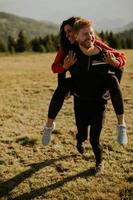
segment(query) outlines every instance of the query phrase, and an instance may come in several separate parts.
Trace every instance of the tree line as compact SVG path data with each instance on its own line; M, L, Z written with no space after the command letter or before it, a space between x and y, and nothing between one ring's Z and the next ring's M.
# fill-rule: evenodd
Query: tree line
M55 35L51 34L47 35L46 36L42 38L43 37L36 37L30 40L26 36L23 31L20 31L18 34L17 38L11 37L13 36L8 36L7 40L5 41L0 38L0 52L8 52L12 53L16 52L27 52L25 51L34 52L53 52L57 51L58 48L59 50L59 35Z
M9 53L20 52L30 51L37 52L54 52L58 50L60 46L59 37L59 35L54 35L50 34L45 36L46 37L36 37L30 40L27 38L23 31L20 31L18 34L17 38L15 38L12 36L8 36L7 40L5 41L0 38L0 52L11 52ZM118 33L116 34L111 31L111 32L106 31L106 32L100 31L102 32L98 33L98 36L110 46L113 48L118 49L133 49L133 28L132 30L123 32L124 33Z
M107 31L105 32L102 31L98 34L103 41L107 42L107 44L113 48L118 49L133 49L133 29L129 30L128 30L121 33L113 33L112 31L110 32Z

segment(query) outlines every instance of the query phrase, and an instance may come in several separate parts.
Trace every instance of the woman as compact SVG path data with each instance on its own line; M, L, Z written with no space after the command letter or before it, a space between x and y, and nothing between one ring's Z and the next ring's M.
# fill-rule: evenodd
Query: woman
M76 20L80 19L78 18L73 17L63 22L61 27L60 30L61 50L58 52L54 62L52 66L52 69L54 73L58 73L58 86L54 93L50 103L48 114L48 119L45 127L43 133L42 142L45 146L46 145L50 142L51 133L55 126L54 121L63 104L65 96L71 89L71 93L72 91L72 87L71 78L65 79L65 74L67 69L76 62L76 57L72 52L68 53L71 48L75 43L75 39L73 31L73 26ZM118 132L122 130L126 130L124 119L124 113L122 97L117 79L110 79L110 84L112 80L112 83L109 88L113 105L115 109L115 111L117 115L118 123L121 126L118 126ZM123 67L125 63L125 58L124 54L120 53L117 51L109 47L101 41L98 38L95 42L95 43L106 50L107 54L105 57L105 61L113 65L117 65L116 68L115 73L119 80L120 81L122 74L123 70L122 66ZM118 94L115 93L115 97L114 97L112 92L111 91L111 86L113 83L113 88L116 84L117 85L116 90ZM116 58L114 63L112 58L112 56ZM120 107L119 109L118 102L118 101L122 103L120 103ZM124 141L118 141L121 143Z

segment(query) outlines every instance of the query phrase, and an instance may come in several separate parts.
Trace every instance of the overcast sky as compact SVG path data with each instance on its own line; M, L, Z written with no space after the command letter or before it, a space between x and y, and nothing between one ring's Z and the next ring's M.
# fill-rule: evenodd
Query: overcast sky
M88 19L91 19L94 23L100 21L107 19L110 20L120 20L124 23L125 21L125 24L129 22L133 21L133 0L0 0L0 11L8 12L22 16L33 18L39 20L46 20L54 22L59 24L65 19L74 15L77 16L81 16Z

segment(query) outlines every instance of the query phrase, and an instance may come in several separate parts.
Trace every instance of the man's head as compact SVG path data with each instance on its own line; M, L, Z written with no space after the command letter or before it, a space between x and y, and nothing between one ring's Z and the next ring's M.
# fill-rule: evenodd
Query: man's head
M92 24L89 20L81 19L79 20L78 20L74 23L74 27L73 28L75 33L75 37L77 41L79 44L80 45L87 49L93 46L93 45L95 41L95 35L94 30Z

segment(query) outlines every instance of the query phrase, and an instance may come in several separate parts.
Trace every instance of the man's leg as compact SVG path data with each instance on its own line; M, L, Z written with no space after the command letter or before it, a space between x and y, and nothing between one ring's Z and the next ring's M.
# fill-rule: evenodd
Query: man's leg
M101 144L100 143L100 135L102 127L100 126L97 125L99 124L93 124L92 126L91 124L90 131L90 143L92 147L95 157L96 161L96 171L99 167L100 165L101 167L102 162L102 158L103 148Z
M86 111L86 105L76 97L74 97L74 107L75 117L77 129L76 140L77 138L77 148L79 152L79 153L83 154L84 152L83 142L86 140L87 140L88 134L88 126L86 122L85 123L86 119L86 115L85 117Z
M100 142L100 136L103 125L104 124L106 107L104 104L98 104L94 106L92 106L92 109L90 111L92 115L92 118L90 130L90 142L95 156L96 164L96 172L100 172L103 168L102 158L103 148Z

